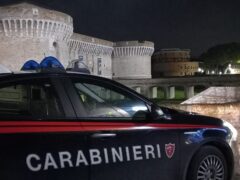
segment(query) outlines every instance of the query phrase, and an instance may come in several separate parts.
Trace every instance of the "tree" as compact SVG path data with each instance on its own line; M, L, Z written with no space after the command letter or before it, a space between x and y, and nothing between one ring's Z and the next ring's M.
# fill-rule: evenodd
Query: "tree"
M233 42L233 43L224 44L215 46L207 50L207 52L203 53L200 57L200 59L205 63L203 64L207 67L215 67L224 66L227 64L231 63L235 64L236 63L240 63L240 43Z

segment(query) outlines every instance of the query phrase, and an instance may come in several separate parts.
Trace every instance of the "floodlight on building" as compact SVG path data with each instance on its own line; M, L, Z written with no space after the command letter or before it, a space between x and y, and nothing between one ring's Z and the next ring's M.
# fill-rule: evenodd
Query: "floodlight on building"
M231 64L228 64L227 68L225 69L224 74L234 74L235 70L233 69Z
M230 74L234 74L234 68L233 70L231 63L230 65L229 63L228 68L230 72Z

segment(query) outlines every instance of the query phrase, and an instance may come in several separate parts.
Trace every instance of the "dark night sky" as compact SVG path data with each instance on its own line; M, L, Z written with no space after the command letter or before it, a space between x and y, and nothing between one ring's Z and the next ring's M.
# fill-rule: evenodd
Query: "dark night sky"
M192 54L196 56L207 50L210 47L219 44L231 42L240 42L240 0L67 0L31 0L27 2L34 2L47 8L64 12L72 16L74 20L74 31L80 33L97 37L112 41L127 40L149 40L155 42L155 49L166 48L188 48L192 49ZM0 4L20 2L16 0L1 0Z

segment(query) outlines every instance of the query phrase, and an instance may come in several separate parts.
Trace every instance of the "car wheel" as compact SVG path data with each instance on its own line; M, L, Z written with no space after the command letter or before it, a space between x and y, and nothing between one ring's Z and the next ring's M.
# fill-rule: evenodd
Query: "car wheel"
M215 147L211 146L203 146L197 153L194 157L190 165L189 170L188 176L188 180L227 180L227 167L225 158L221 151Z

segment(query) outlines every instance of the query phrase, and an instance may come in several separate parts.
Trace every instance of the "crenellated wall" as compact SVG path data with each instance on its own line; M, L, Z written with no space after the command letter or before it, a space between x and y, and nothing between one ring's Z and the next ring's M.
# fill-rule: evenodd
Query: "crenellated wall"
M121 41L123 42L118 42L114 43L113 60L113 73L114 71L113 77L117 79L121 78L124 79L147 79L152 77L151 74L151 55L153 54L154 50L154 43L146 41L142 42L138 41Z
M29 59L34 59L38 61L42 59L46 56L55 56L61 60L64 65L68 65L67 64L69 60L69 56L67 44L73 32L73 26L71 17L65 14L50 10L45 9L37 6L25 3L0 7L0 41L1 39L0 48L0 63L3 64L13 70L19 70L24 62ZM14 63L17 61L19 63Z
M13 36L20 37L29 37L34 38L32 37L39 38L49 38L49 37L53 38L57 40L66 41L68 41L72 34L73 29L70 25L63 23L49 20L45 20L27 19L12 18L10 19L1 19L0 22L0 34L1 36L10 37L15 37Z

